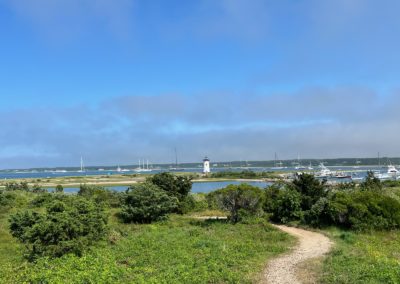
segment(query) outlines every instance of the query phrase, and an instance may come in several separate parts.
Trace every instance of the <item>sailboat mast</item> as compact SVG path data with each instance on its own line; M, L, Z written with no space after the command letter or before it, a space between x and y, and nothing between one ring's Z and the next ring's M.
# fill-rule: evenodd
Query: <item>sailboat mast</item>
M380 168L380 152L378 152L378 164Z
M178 167L178 163L177 150L175 146L175 161L176 169Z
M81 172L85 171L84 170L84 167L83 158L81 155Z

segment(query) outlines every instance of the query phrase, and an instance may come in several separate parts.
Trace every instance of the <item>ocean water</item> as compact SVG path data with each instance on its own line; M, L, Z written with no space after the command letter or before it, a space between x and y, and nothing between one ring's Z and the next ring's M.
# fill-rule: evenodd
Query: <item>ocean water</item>
M224 182L217 181L219 182L194 182L192 186L192 193L206 193L219 189L223 188L231 184L235 184L235 185L244 183L248 184L262 188L264 188L270 185L271 183L266 182L246 181L222 181ZM113 186L111 187L105 187L108 189L120 192L124 191L129 187L127 186ZM68 188L64 188L64 192L69 193L76 193L79 191L79 187L66 187ZM54 189L50 189L48 190L52 190Z

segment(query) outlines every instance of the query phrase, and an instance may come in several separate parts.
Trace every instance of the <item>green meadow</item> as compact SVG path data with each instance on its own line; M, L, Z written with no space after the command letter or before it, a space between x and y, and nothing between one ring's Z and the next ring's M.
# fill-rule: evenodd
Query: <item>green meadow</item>
M294 239L283 233L278 231L267 223L249 224L230 224L223 220L207 221L194 219L187 216L172 215L169 220L148 224L122 224L114 216L114 212L110 212L110 231L106 240L91 248L81 257L70 254L55 259L41 258L34 262L29 262L23 258L24 251L23 246L17 243L8 232L8 213L3 212L0 217L0 283L240 283L251 283L256 281L269 259L288 250L290 246L294 244Z

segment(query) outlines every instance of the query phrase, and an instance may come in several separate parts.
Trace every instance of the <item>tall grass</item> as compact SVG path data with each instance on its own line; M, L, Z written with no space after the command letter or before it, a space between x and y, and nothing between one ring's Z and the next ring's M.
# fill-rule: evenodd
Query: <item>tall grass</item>
M329 231L329 235L335 240L336 246L324 262L324 272L322 276L322 283L388 283L400 283L400 231L359 233L341 231L336 229Z

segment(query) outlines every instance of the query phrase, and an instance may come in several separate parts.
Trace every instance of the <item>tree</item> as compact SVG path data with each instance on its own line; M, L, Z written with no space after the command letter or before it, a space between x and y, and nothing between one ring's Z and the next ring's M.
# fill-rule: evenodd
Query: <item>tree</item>
M291 188L295 190L301 194L301 207L303 211L310 210L313 205L322 197L325 197L327 193L325 187L325 181L320 181L314 177L314 175L302 173L303 174L297 174L293 181L290 185Z
M377 191L381 191L383 187L381 181L376 177L372 171L368 171L365 181L360 184L360 188L363 190Z
M292 221L298 221L302 218L303 214L301 207L301 194L295 190L287 186L283 186L277 190L275 187L267 188L266 191L271 193L267 194L267 198L265 207L268 213L272 213L271 218L274 221L282 223L286 223Z
M261 215L262 213L263 194L261 189L257 187L251 186L247 184L242 184L238 185L229 185L225 188L216 191L212 194L216 200L217 203L220 209L228 211L229 213L228 219L233 223L238 223L241 219L242 215Z
M128 190L123 202L122 209L119 215L124 222L129 223L133 222L136 223L152 223L150 222L161 220L166 218L167 214L172 212L177 208L178 200L176 197L170 196L163 190L151 183L144 183L131 186Z
M63 193L64 191L64 190L63 186L59 184L59 186L58 184L55 188L55 192L58 193Z
M183 213L186 209L187 205L186 203L190 200L187 198L192 186L192 177L184 176L177 176L166 172L156 174L148 179L147 181L157 186L161 189L165 191L169 195L175 197L180 201L176 209L178 213Z

